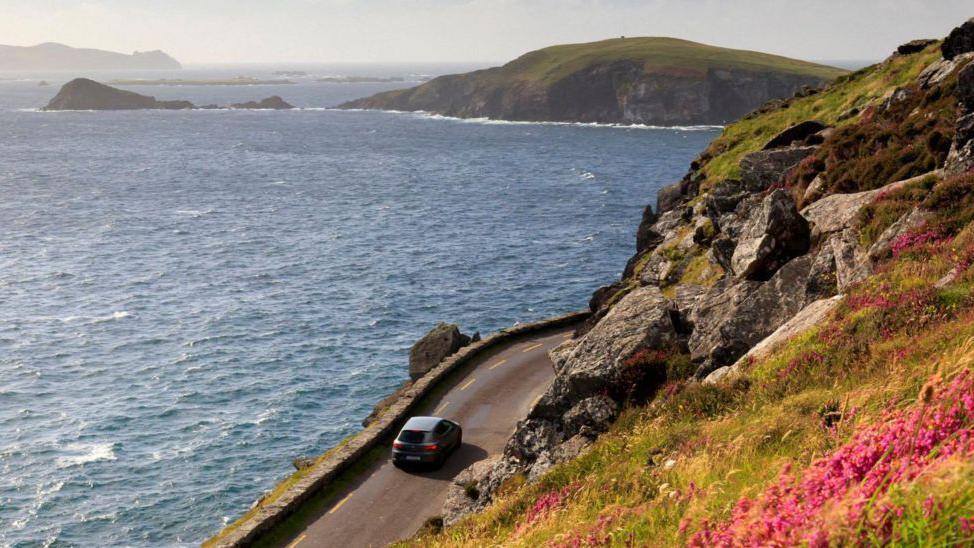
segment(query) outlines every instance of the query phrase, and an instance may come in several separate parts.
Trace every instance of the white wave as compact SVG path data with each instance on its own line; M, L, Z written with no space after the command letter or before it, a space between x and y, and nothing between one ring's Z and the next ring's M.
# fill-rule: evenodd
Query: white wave
M56 462L58 468L63 468L81 465L91 462L106 461L112 461L116 460L113 443L95 443L91 444L75 443L66 445L65 450L71 454L58 458Z
M634 129L657 130L692 131L703 131L723 129L724 125L703 125L667 126L640 124L584 122L550 121L522 121L493 119L488 117L462 118L442 115L425 111L405 111L389 109L339 109L324 109L342 112L380 112L392 114L407 115L424 119L488 125L529 125L552 126L563 126L601 128Z
M584 171L579 174L580 179L581 178L587 180L595 179L596 178L595 174L592 173L587 171Z
M80 321L84 321L90 323L99 323L123 319L131 316L131 313L127 311L116 311L111 314L104 316L68 316L60 319L61 322L66 323L71 323Z
M274 416L278 413L278 409L274 408L269 408L259 414L255 422L256 426L262 424Z
M204 210L174 210L174 213L181 215L187 215L196 218L206 215L216 213L216 209L211 208Z
M104 322L120 320L131 316L131 313L127 311L117 311L107 316L93 318L93 323L102 323Z

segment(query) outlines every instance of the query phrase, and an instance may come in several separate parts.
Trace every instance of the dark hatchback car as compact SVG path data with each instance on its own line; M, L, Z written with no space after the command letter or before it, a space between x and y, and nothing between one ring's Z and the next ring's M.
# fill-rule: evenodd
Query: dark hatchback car
M393 443L392 456L393 464L397 466L420 465L432 465L436 467L441 466L449 454L461 446L462 442L462 429L459 424L449 420L437 417L412 417L406 423Z

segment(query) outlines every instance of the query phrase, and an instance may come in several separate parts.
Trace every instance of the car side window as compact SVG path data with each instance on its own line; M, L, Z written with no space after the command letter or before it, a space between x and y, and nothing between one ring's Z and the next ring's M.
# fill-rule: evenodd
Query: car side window
M449 430L449 423L445 422L446 421L442 421L435 427L434 431L437 435L441 435L445 433Z

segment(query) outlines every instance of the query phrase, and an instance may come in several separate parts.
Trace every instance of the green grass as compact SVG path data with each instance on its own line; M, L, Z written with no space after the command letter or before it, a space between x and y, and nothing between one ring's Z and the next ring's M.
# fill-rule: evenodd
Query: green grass
M517 79L533 83L548 84L558 81L573 73L594 65L600 65L623 61L631 61L642 64L647 73L658 73L700 75L713 68L759 72L775 72L813 76L826 80L831 80L848 72L842 69L759 52L723 48L674 38L660 37L633 37L612 39L588 43L558 45L530 52L505 65L493 74L506 79Z
M895 57L887 62L839 77L825 92L792 100L786 107L743 119L726 127L721 136L712 143L704 154L706 161L704 169L708 186L721 180L739 176L739 163L744 154L758 150L775 135L786 128L799 122L812 119L841 127L858 121L858 116L839 119L852 108L861 109L874 103L891 90L911 82L928 65L940 57L939 44L935 44L920 53L908 56Z

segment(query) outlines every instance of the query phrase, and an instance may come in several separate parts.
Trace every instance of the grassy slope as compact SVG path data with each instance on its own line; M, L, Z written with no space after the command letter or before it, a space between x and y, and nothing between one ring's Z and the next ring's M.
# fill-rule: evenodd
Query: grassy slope
M732 178L739 175L738 163L744 154L758 149L780 130L801 121L812 119L841 126L855 122L858 118L852 117L839 121L840 117L852 108L860 108L873 103L889 91L914 79L924 67L939 57L939 46L934 44L920 54L894 58L889 62L869 67L837 79L830 88L829 92L793 100L786 109L777 110L737 122L727 127L721 136L708 147L707 155L712 157L708 162L705 170L708 182L713 183L725 178Z
M865 236L876 234L919 202L937 213L925 232L900 241L895 253L874 276L850 292L831 318L763 361L751 364L747 378L712 386L671 382L651 405L630 408L586 455L553 469L533 485L518 477L506 484L492 506L441 533L426 532L410 542L418 546L551 545L712 545L721 542L789 545L819 541L840 544L954 545L974 541L974 467L968 455L974 454L974 192L974 174L943 181L932 178L877 200L859 219ZM937 55L929 51L860 72L826 92L727 127L706 169L711 177L731 175L739 157L791 123L812 117L834 122L851 105L864 105L908 80ZM953 269L961 273L947 285L934 284Z
M844 74L844 70L774 55L750 51L722 48L673 38L657 37L638 37L613 39L596 42L553 46L528 53L503 66L497 74L508 79L518 79L545 84L550 84L572 73L590 66L628 60L643 63L648 72L674 70L704 72L711 68L736 69L758 72L778 72L810 75L830 80Z
M757 72L773 72L808 75L831 80L848 72L842 69L759 52L723 48L672 38L658 37L613 38L598 42L558 45L530 52L498 68L476 71L466 75L482 85L496 85L506 83L523 82L533 86L546 87L577 71L593 66L627 60L642 63L648 73L671 73L691 75L701 75L711 68L736 69ZM390 100L408 90L395 90L377 95ZM431 88L436 85L434 80L432 86L428 83L415 88L421 93L424 88Z

